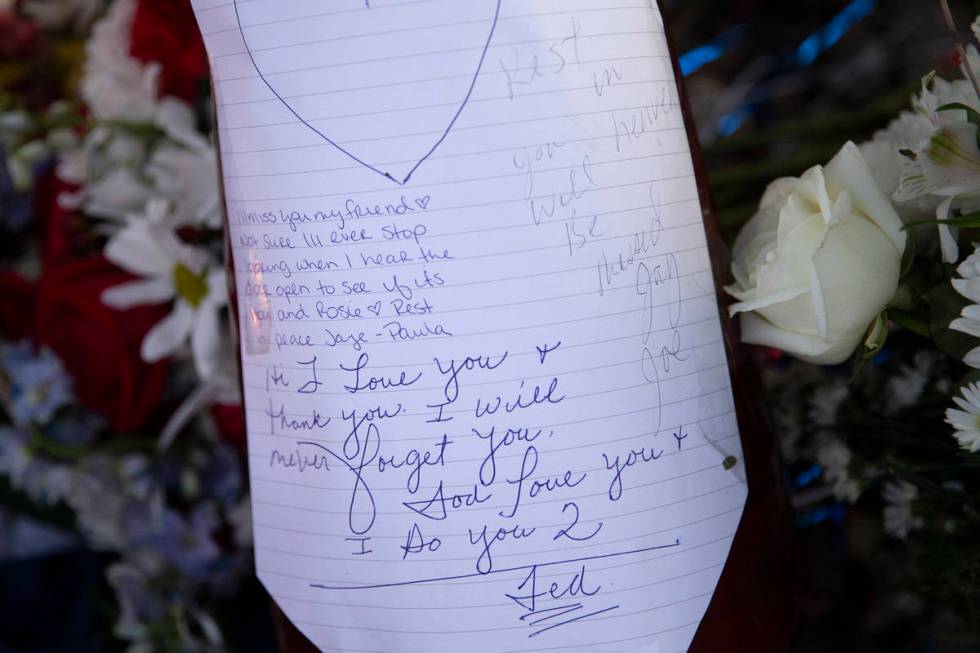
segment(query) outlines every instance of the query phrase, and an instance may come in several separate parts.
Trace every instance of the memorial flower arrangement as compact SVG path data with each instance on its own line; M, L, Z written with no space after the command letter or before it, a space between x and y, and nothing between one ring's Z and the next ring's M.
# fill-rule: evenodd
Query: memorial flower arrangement
M879 510L886 533L904 544L905 562L895 573L906 593L908 613L922 613L927 598L957 613L965 641L977 644L980 620L975 608L980 600L980 547L980 265L980 84L980 56L976 42L957 45L960 76L948 80L931 73L924 77L908 108L864 144L846 143L829 163L771 183L754 214L734 240L730 313L739 319L743 341L758 345L774 422L796 493L795 500L803 524L828 518L844 519L845 506L859 502ZM980 18L972 26L973 35L980 39Z
M222 249L221 214L205 54L189 3L178 0L34 0L0 3L3 92L0 96L0 224L4 266L0 307L0 498L0 506L28 506L34 523L55 524L56 529L30 530L30 541L16 542L24 511L4 513L5 548L85 548L105 553L106 598L115 604L111 636L132 651L224 651L227 636L214 607L237 591L251 569L250 530L243 457L244 427L241 418Z
M12 548L21 522L47 525L30 533L32 550L82 546L105 553L104 576L114 607L112 637L133 652L223 650L230 632L220 606L251 574L251 548L242 420L224 261L219 191L205 53L187 0L0 0L0 257L0 521ZM899 582L906 598L901 609L920 614L927 598L958 613L969 632L980 633L980 491L980 243L980 56L974 43L961 47L960 76L950 81L929 73L906 109L865 144L846 143L828 163L773 182L734 242L730 311L740 319L743 340L755 344L801 525L840 516L854 502L871 505L904 554Z

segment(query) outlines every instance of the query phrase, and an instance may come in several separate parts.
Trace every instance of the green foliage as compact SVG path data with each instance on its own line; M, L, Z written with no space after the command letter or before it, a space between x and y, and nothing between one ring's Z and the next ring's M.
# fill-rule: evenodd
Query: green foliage
M961 312L970 302L956 291L949 282L939 284L924 294L923 298L929 309L929 334L938 349L950 355L956 359L961 359L972 349L977 346L976 338L960 332L949 329L949 325L952 320L959 316Z

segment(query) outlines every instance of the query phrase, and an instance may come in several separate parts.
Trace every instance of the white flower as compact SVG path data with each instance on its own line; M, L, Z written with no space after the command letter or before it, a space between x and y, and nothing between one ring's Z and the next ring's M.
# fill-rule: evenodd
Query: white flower
M79 30L89 25L104 5L103 0L28 0L20 5L23 12L34 19L37 23L50 30L59 30L70 26Z
M824 385L814 389L810 404L810 419L816 425L826 427L832 426L836 421L837 410L849 394L849 387L845 382Z
M747 342L777 347L811 363L832 364L846 360L861 342L870 324L892 300L897 288L906 238L900 218L877 184L856 146L848 142L826 167L817 166L804 173L802 177L777 180L767 189L757 214L744 226L734 245L732 267L736 283L725 289L740 301L731 307L731 314L741 313L742 338Z
M857 480L851 477L849 467L851 463L852 455L851 450L841 441L835 437L829 436L821 439L817 453L817 460L823 469L824 476L831 484L834 495L840 499L852 503L857 500L861 493L861 487Z
M914 516L912 509L912 504L918 496L918 489L913 484L904 481L886 483L883 488L882 495L886 504L883 511L883 519L886 532L899 539L907 539L909 532L914 529L921 528L923 524L922 519Z
M929 380L929 375L934 362L933 353L929 351L920 351L916 355L913 365L903 365L898 374L888 379L887 384L887 392L888 398L887 411L890 415L897 411L914 405L917 401Z
M151 156L146 168L146 174L152 181L155 192L171 201L174 215L179 224L201 225L216 229L221 227L221 209L216 155L212 144L196 130L193 111L189 105L178 99L167 96L160 104L154 123L164 130L170 140L157 147Z
M200 225L215 229L220 229L222 216L218 188L217 169L214 151L210 147L200 150L191 150L174 146L162 146L155 151L146 169L155 184L155 189L172 202L174 215L180 224Z
M950 280L956 291L974 303L965 307L961 312L961 317L955 319L949 324L950 329L966 333L975 337L980 337L980 292L980 247L975 247L975 251L957 267L957 271L961 278ZM971 367L980 368L980 345L968 352L964 358L964 362Z
M96 25L86 47L86 63L81 84L82 95L94 118L94 126L85 136L82 146L64 153L58 167L58 176L81 187L78 192L63 194L59 199L65 206L113 221L107 225L110 233L129 215L139 211L150 201L160 199L169 202L176 223L220 229L221 217L216 157L212 143L198 132L193 108L183 100L172 96L158 97L158 64L144 64L130 55L132 24L136 7L135 0L118 0ZM153 128L162 131L164 138L156 138Z
M151 200L162 199L169 203L176 224L202 226L217 229L221 226L221 210L215 153L210 141L197 131L192 108L185 101L167 96L155 106L153 118L146 126L159 128L165 136L149 152L146 142L125 129L104 124L95 126L85 137L82 147L66 152L62 157L57 170L59 177L82 188L76 193L65 193L58 199L64 206L83 210L90 215L118 222L139 211Z
M964 111L938 111L939 107L956 103L980 110L980 101L971 83L965 79L947 81L931 74L923 78L921 91L912 98L912 111L904 111L884 129L876 132L871 142L861 145L861 151L870 165L880 186L894 201L900 215L907 220L919 220L934 216L940 219L946 219L955 201L957 208L970 210L969 197L950 197L950 190L935 173L934 166L923 169L923 158L927 158L931 140L938 131L946 127L964 123L966 115ZM955 230L946 225L939 225L938 229L944 260L955 261L957 256ZM969 53L972 63L977 57L976 49L970 46ZM926 172L930 172L932 178L927 178Z
M85 49L85 63L81 85L82 96L95 118L102 119L119 118L134 122L151 121L156 111L160 65L155 63L144 64L130 55L132 26L136 8L136 0L118 0L111 5L105 16L96 23Z
M143 209L152 196L152 190L141 177L140 170L147 155L144 143L126 131L111 129L105 126L97 126L86 135L82 147L63 154L57 168L59 178L82 187L77 193L63 193L58 199L65 208L80 209L94 216L121 222L126 216Z
M900 151L914 151L914 149L889 139L892 135L880 136L880 131L872 140L859 145L859 149L873 173L876 181L886 196L891 198L896 211L905 223L932 218L941 200L928 195L904 201L895 201L893 196L899 185L907 158Z
M148 217L131 219L106 245L105 255L113 263L144 278L108 289L103 293L102 300L107 305L118 308L175 301L173 311L149 331L143 341L141 351L143 359L151 363L177 352L189 340L196 369L201 377L208 379L217 367L221 337L220 310L227 302L224 269L212 267L204 252L181 242L170 227L162 222L158 214L159 205L151 205Z
M962 104L976 110L980 109L980 99L970 83L964 80L949 83L930 75L923 79L922 93L912 101L919 121L903 146L909 151L905 153L900 182L892 197L899 203L925 198L936 199L935 217L938 221L950 219L953 207L970 212L980 206L980 150L977 146L977 127L967 121L967 112L960 110L938 111L941 106L954 103ZM943 260L951 263L959 259L955 228L940 223L938 229Z
M891 197L898 188L907 158L901 151L916 151L925 146L929 138L938 127L938 117L932 107L959 100L958 93L956 98L943 96L942 102L938 99L932 100L935 96L929 85L933 77L927 77L923 82L921 94L912 97L913 111L902 111L887 127L876 132L870 142L861 145L860 148L885 194ZM912 209L929 207L927 213L933 212L938 201L925 200ZM897 202L900 211L914 202L907 201ZM952 87L946 84L943 89L959 91L959 87ZM943 81L937 79L935 85Z
M973 383L961 388L962 397L953 396L953 401L959 408L949 408L946 412L946 422L955 429L954 436L962 447L972 452L980 451L980 383Z

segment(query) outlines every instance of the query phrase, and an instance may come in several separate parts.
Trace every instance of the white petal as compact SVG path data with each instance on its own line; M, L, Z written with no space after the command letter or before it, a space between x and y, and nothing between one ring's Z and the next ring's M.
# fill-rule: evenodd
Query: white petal
M791 193L799 187L800 179L793 177L777 178L768 185L760 201L759 210L761 211L784 204Z
M228 304L228 284L227 277L223 269L218 268L209 272L207 278L208 290L209 288L208 300L218 307Z
M107 243L104 252L107 259L126 270L144 276L162 276L170 274L176 261L175 254L179 246L176 236L165 227L153 225L143 219L133 219Z
M956 318L950 323L949 328L953 330L968 334L976 337L980 337L980 321L966 318Z
M828 337L828 321L827 308L823 291L817 271L816 266L811 259L810 271L811 293L811 299L819 333L821 338L826 341Z
M827 365L841 363L849 357L860 341L829 344L817 337L792 332L780 329L754 313L746 313L740 316L742 339L747 343L774 347L782 350L807 362Z
M980 305L975 304L971 304L963 308L961 312L962 317L972 319L970 320L980 321Z
M906 159L902 163L902 167L898 186L891 198L896 202L903 203L930 194L933 190L925 176L921 164L918 160Z
M126 309L134 306L163 303L174 298L175 290L170 279L157 277L148 279L134 281L122 284L106 289L101 296L102 302L107 306L118 309Z
M964 363L971 367L975 368L980 369L980 346L969 351L964 358Z
M183 145L191 149L198 149L207 148L208 143L195 128L195 118L193 108L184 101L172 96L166 96L159 102L155 123L166 131L167 135Z
M976 415L965 411L951 408L946 410L946 422L955 428L962 430L976 424ZM960 406L959 402L963 400L958 397L954 397L954 401Z
M729 313L732 317L739 313L743 313L756 310L791 300L811 290L805 286L798 287L782 290L760 297L755 297L753 292L753 298L740 302L736 303L730 306ZM725 288L728 293L738 298L747 294L739 291L735 288L730 286Z
M193 311L185 302L179 301L172 312L153 327L147 334L142 342L141 355L145 361L152 363L176 352L186 340L192 328L194 320Z
M949 263L955 263L959 257L958 246L955 229L949 225L943 224L938 224L938 230L943 261ZM937 220L946 220L949 216L949 211L954 197L949 197L942 202L937 209L936 214Z
M191 337L192 350L195 366L200 376L206 379L212 376L217 366L217 360L220 349L220 322L218 318L218 311L211 305L203 304L196 314Z
M848 191L853 205L879 226L886 233L900 253L904 253L907 237L903 229L903 223L891 203L882 191L856 145L849 140L825 168L827 177L840 188Z
M971 301L980 303L980 278L966 279L957 279L955 278L951 280L951 284L958 293Z
M980 187L980 150L977 143L977 127L965 121L948 124L932 136L922 158L922 169L930 185L934 188L933 192L945 195L952 195Z

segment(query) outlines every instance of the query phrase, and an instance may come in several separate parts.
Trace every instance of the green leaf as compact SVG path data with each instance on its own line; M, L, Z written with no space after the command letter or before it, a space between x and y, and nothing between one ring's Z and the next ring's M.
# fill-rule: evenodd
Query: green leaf
M888 310L888 318L897 324L916 334L926 338L931 338L932 336L929 323L913 313L912 312L893 308Z
M950 322L959 316L962 310L971 302L955 291L950 283L941 283L925 294L924 299L930 307L930 315L929 330L936 345L941 350L961 360L968 352L979 344L977 339L967 334L948 329Z
M868 360L872 359L879 353L886 343L888 335L888 312L882 311L869 326L864 336L861 356L863 360Z
M980 113L968 105L958 102L953 102L940 106L935 110L940 111L962 110L966 113L968 122L976 126L980 126Z
M963 387L967 385L980 382L980 370L971 368L970 370L961 377L957 383L957 387Z
M943 224L964 228L975 228L980 227L980 212L973 212L952 218L941 220L928 220L912 221L903 225L903 231L915 226L931 225L933 226Z

